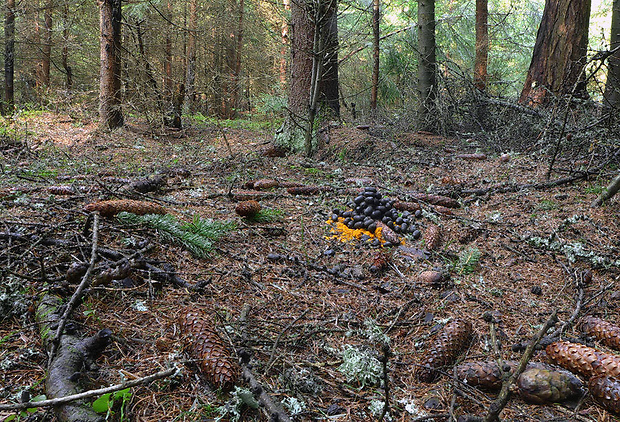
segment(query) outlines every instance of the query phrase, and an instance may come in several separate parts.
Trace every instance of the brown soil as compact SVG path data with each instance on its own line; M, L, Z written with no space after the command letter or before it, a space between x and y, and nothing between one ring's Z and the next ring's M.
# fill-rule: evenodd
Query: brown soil
M148 272L134 271L134 285L111 284L91 289L73 314L85 336L107 327L114 332L114 341L97 363L99 370L90 388L151 374L175 362L185 368L179 377L136 388L124 414L132 421L212 420L217 414L213 409L226 403L228 396L212 389L183 348L178 320L186 306L205 309L226 345L237 354L242 349L251 351L251 371L276 400L294 397L306 403L306 410L296 420L317 420L338 413L341 421L370 421L369 404L384 397L383 388L347 379L340 369L343 349L347 344L381 358L381 346L367 331L375 323L390 339L390 411L393 421L410 421L437 413L435 420L448 420L449 415L484 414L494 396L453 382L446 375L430 385L416 380L417 366L427 354L435 333L451 318L468 318L473 325L475 338L459 360L488 360L495 357L483 313L492 312L498 322L502 359L519 360L521 353L510 346L529 340L556 309L561 324L573 314L584 270L592 271L592 281L585 285L583 315L596 315L617 323L620 246L619 199L593 210L589 205L612 173L550 188L515 189L501 194L498 188L543 182L549 159L540 155L512 153L507 163L491 152L485 160L458 159L456 155L484 150L473 141L461 141L412 132L388 137L383 130L331 129L328 142L315 160L301 157L268 158L261 155L270 134L196 126L180 131L152 131L135 121L110 134L97 133L92 124L48 113L14 125L29 134L24 143L10 142L0 148L3 177L0 188L0 232L66 240L82 248L51 247L0 237L1 277L19 281L30 309L25 315L0 316L0 403L10 403L25 388L34 396L42 393L47 359L32 315L38 296L52 288L69 298L77 286L61 283L71 262L89 260L91 237L83 235L86 204L103 199L133 198L159 202L180 220L189 221L195 216L238 222L237 228L217 243L209 259L200 259L148 228L124 225L114 218L102 218L98 246L131 254L148 241L155 247L146 255L160 267L169 263L190 285L205 282L199 291L154 283ZM424 216L417 221L422 233L432 223L441 227L441 245L426 258L419 256L425 241L407 238L402 248L385 248L391 264L380 274L369 272L377 249L327 238L330 228L326 223L333 208L343 208L361 187L345 180L366 177L387 197L410 201L410 192L432 192L460 199L461 208L447 211L423 202ZM618 421L588 398L574 412L570 406L529 405L515 396L502 414L506 421L567 420ZM263 178L332 188L310 196L291 196L283 187L260 192L248 190L244 183ZM234 194L244 191L257 198L275 221L251 222L236 217ZM125 188L130 181L167 171L165 188L142 196ZM450 273L449 282L429 287L418 276L431 268ZM597 164L559 161L552 178L565 177L564 169ZM51 195L49 186L71 185L75 195ZM245 408L241 420L268 420L262 412ZM459 257L480 252L474 266L459 265ZM581 333L571 325L563 335L575 339ZM425 409L426 401L436 396L437 409ZM51 412L39 411L37 420L52 420ZM554 241L562 250L544 245L544 239ZM480 197L466 192L489 189ZM294 381L296 373L313 383ZM249 310L246 321L239 321L243 309ZM541 352L533 360L545 360Z

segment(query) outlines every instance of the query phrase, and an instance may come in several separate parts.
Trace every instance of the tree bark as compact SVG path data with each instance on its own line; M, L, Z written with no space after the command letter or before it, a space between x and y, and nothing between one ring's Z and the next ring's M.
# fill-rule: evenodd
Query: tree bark
M280 78L280 83L281 87L285 87L287 82L287 59L286 61L288 46L289 48L289 22L287 18L283 19L281 27L281 45L280 54L281 52L279 72ZM290 11L290 0L283 0L284 11L285 17Z
M421 130L434 131L436 128L436 116L434 116L436 95L436 79L435 26L435 4L434 0L418 0L418 47L419 51L418 74L418 88L419 100L418 125Z
M328 106L333 118L340 119L339 84L339 66L338 53L339 47L337 17L338 13L338 2L335 0L328 0L325 6L324 16L320 16L320 29L321 33L324 38L324 47L319 51L319 55L323 55L324 59L322 64L323 70L319 85L320 95L320 99Z
M7 8L5 18L5 72L5 99L2 109L3 116L12 114L14 106L14 55L15 33L15 0L7 0L6 4Z
M606 103L609 107L616 108L620 108L620 50L618 50L609 58L607 78L604 95ZM620 46L620 0L614 0L613 3L611 28L610 49L611 50Z
M41 69L39 86L45 87L49 87L50 83L50 65L51 61L52 33L54 0L47 0L45 4L44 15L44 30L43 35Z
M618 174L606 188L599 196L596 200L592 202L591 206L594 207L600 206L603 202L613 197L620 189L620 174Z
M165 98L170 104L172 101L174 90L174 84L172 74L172 46L171 33L173 29L171 24L168 24L166 28L164 55L164 81L163 85ZM171 0L167 0L167 17L170 22L172 22L172 4Z
M100 14L100 48L101 58L100 75L99 124L102 129L114 129L123 125L124 121L121 106L121 0L99 0Z
M232 76L232 82L231 103L232 109L230 114L232 118L236 110L240 109L240 93L241 91L240 80L242 57L243 40L244 30L244 0L239 0L237 8L238 18L235 42L235 49L234 53L235 59Z
M488 71L487 72L488 62L489 39L488 34L488 0L476 0L476 32L475 55L474 78L474 85L481 91L485 91L487 87Z
M193 110L195 90L196 62L196 47L197 25L197 0L190 0L189 24L188 27L187 52L187 60L185 85L186 89L186 105L191 113Z
M523 89L519 101L523 104L538 106L548 104L554 95L563 95L572 94L577 97L587 98L585 79L582 72L586 61L591 0L546 0L541 23L538 32L531 62Z
M72 67L68 63L69 51L68 49L70 33L69 30L69 7L66 3L62 11L63 26L63 35L62 58L62 65L65 72L66 81L65 84L67 91L71 91L72 87L73 81Z
M380 0L373 0L373 12L372 16L373 38L373 67L370 106L373 117L376 113L378 94L379 73L380 63Z

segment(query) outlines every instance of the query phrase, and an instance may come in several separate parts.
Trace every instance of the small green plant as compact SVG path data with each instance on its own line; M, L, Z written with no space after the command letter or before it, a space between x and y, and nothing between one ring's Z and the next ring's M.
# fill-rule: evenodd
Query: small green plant
M541 200L537 207L538 209L545 210L552 210L557 208L559 206L553 201L544 199L542 200Z
M258 213L251 217L246 218L250 221L261 223L266 223L278 221L282 220L285 214L282 210L272 209L261 209Z
M584 193L589 194L594 194L599 195L603 192L604 188L603 186L592 186L588 187L585 187L584 189Z
M106 413L106 421L115 413L113 409L116 403L120 403L120 416L119 421L124 422L125 410L126 404L131 400L132 394L129 387L128 388L111 393L107 393L95 400L92 404L93 410L98 413Z
M456 264L456 270L459 275L464 275L474 273L479 263L481 253L479 249L475 247L469 247L462 250L459 254L458 261Z

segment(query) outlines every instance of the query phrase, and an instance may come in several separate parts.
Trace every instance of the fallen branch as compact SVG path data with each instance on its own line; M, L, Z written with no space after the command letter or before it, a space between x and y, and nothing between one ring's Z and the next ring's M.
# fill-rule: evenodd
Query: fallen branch
M243 378L248 383L253 394L258 397L258 401L262 404L269 414L269 416L271 421L286 422L291 422L291 420L282 407L280 403L274 402L263 386L257 381L247 365L242 363L241 365Z
M97 397L106 394L141 385L147 384L153 381L174 375L180 370L175 367L146 376L122 383L98 389L90 390L80 393L52 399L35 402L28 402L12 404L0 404L0 410L21 410L29 408L52 407L92 397Z
M620 189L620 174L618 174L607 187L599 196L597 199L592 202L591 207L596 207L602 205L603 202L613 197Z

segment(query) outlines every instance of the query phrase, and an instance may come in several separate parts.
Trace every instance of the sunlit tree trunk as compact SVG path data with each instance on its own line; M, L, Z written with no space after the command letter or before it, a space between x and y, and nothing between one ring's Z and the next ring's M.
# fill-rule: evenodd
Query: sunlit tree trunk
M607 80L605 90L605 99L608 106L615 108L620 108L620 49L609 58L608 67ZM620 47L620 0L614 0L613 5L611 29L610 47L612 50Z
M586 63L589 23L591 4L591 0L546 0L541 23L538 32L531 62L523 89L520 98L521 103L536 106L547 104L554 95L572 94L578 97L587 97L585 82L582 71Z
M100 48L101 56L100 75L99 124L102 129L114 129L123 125L124 121L121 106L121 22L122 18L121 11L121 0L99 0L100 16Z
M373 0L373 12L372 16L373 38L373 67L372 80L370 104L371 111L374 117L376 112L378 95L379 72L380 66L380 0Z
M485 91L487 87L488 71L487 72L488 62L489 39L488 34L488 0L476 0L476 32L475 55L474 78L474 84L480 91Z
M281 25L281 33L280 64L279 69L280 83L281 87L285 87L287 82L287 52L289 45L289 25L288 14L290 11L290 0L283 0L283 4L285 17Z
M7 0L6 6L5 25L5 92L5 101L2 109L3 115L8 115L12 114L14 105L14 55L15 33L15 0Z
M436 96L436 56L435 49L436 45L435 40L435 5L434 0L418 0L418 46L419 52L418 75L418 88L419 100L418 125L420 129L432 131L436 128L435 104Z

